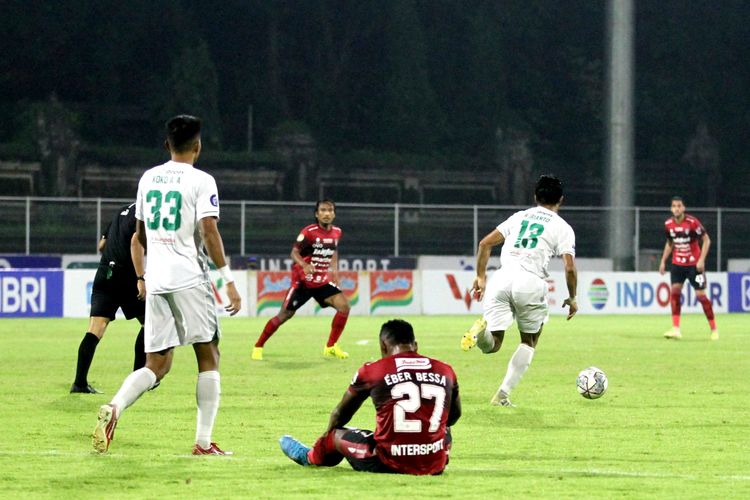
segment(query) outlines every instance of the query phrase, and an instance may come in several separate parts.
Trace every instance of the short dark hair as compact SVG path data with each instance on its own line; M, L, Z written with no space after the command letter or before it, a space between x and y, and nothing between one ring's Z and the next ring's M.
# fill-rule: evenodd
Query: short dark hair
M326 198L317 201L315 207L315 213L317 213L318 209L321 204L330 204L333 208L335 212L336 207L335 203L332 199Z
M201 122L200 118L190 115L179 115L172 118L166 123L167 139L170 149L171 150L178 153L183 153L188 151L199 137L201 130Z
M682 197L680 196L673 196L671 199L672 202L677 201L679 201L683 203L684 205L684 201Z
M537 202L546 205L555 205L560 202L563 195L563 189L562 182L556 176L549 174L541 175L536 184L535 191L535 195Z
M394 319L386 322L381 326L380 335L381 340L385 341L390 344L411 344L415 343L415 337L412 325L407 321L400 319Z

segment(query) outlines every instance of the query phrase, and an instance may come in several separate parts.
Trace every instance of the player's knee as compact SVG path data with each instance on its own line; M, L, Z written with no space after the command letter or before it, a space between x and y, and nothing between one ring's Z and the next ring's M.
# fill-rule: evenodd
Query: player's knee
M349 314L351 307L348 301L345 300L336 308L339 313L345 314Z

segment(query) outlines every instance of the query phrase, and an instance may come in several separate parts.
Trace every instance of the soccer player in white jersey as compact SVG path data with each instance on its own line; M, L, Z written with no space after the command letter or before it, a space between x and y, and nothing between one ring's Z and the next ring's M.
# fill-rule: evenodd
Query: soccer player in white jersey
M547 283L549 261L552 256L562 256L569 297L564 300L563 307L569 306L568 321L576 314L577 271L575 265L575 236L573 230L558 214L563 198L562 182L554 176L542 175L535 186L536 207L515 213L480 241L477 256L477 274L472 285L476 300L483 300L484 313L464 335L460 347L466 352L476 344L485 354L497 352L501 347L505 332L515 318L520 332L521 342L509 361L506 374L491 403L497 406L514 406L508 398L530 365L544 323L548 320ZM501 266L486 283L486 268L492 247L502 245Z
M147 252L145 279L147 293L146 299L145 339L146 366L130 374L110 402L99 409L97 424L92 436L94 449L101 453L108 451L118 420L123 412L167 374L171 367L175 347L179 345L193 345L198 365L196 396L198 408L196 438L193 455L220 455L231 454L220 449L211 439L220 394L219 355L218 345L220 334L215 302L208 274L207 252L227 284L228 304L225 309L233 316L240 310L241 300L226 262L222 239L217 227L219 212L218 193L214 177L193 167L201 151L200 118L181 114L168 121L166 147L170 151L171 161L146 171L139 182L136 203L136 236Z

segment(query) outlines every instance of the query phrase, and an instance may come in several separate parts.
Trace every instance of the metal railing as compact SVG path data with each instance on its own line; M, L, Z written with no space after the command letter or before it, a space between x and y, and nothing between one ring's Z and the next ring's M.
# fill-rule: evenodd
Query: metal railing
M499 205L432 205L341 203L337 207L336 224L343 228L341 251L349 255L397 256L418 255L473 255L480 239L511 214L526 207ZM119 207L134 200L105 198L0 197L0 224L3 228L0 244L0 254L93 254L100 234ZM299 229L313 221L314 202L224 201L222 205L220 228L228 254L287 254ZM749 258L748 238L742 229L750 213L750 209L689 208L689 212L702 221L713 241L706 268L711 271L725 270L728 258ZM628 210L634 220L633 249L633 268L639 270L656 270L665 240L663 223L670 215L667 207L633 207ZM607 207L585 207L563 206L560 213L576 231L578 257L607 258Z

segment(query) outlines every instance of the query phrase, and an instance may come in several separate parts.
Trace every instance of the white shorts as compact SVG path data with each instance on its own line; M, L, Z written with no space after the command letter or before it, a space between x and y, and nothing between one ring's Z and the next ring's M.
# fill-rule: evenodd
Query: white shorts
M179 291L160 294L148 294L146 298L146 310L144 330L145 352L158 352L176 346L210 342L215 336L219 337L220 333L215 301L210 283L204 283L197 286Z
M498 270L489 278L483 300L484 315L490 332L507 330L515 318L518 324L519 331L523 333L537 333L549 317L547 295L548 285L546 281L531 273L521 270L510 270L506 271Z

